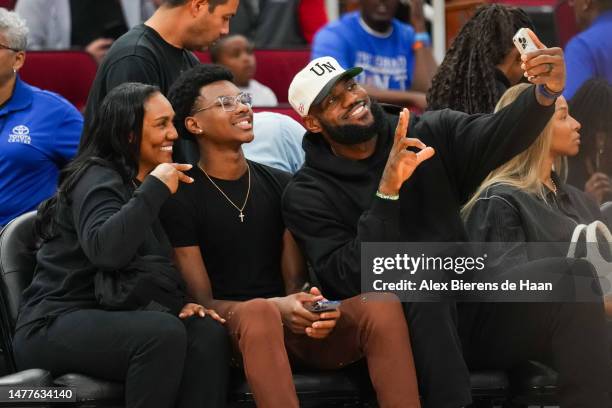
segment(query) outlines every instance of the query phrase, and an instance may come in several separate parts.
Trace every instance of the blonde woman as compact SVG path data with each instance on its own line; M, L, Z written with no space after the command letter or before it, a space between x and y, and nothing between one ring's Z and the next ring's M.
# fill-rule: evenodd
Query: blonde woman
M538 268L576 274L592 273L590 264L582 260L567 260L563 255L539 260L522 245L526 242L550 242L569 241L576 223L590 222L600 217L599 209L583 192L564 184L553 170L562 157L577 154L580 146L580 124L569 114L567 102L560 96L555 102L555 113L540 135L528 149L500 167L492 171L461 211L471 241L500 243L486 248L500 265L500 272L517 276L528 275ZM603 306L601 302L573 303L497 303L463 304L460 310L460 333L464 346L464 356L470 369L511 369L527 360L536 360L552 366L559 374L559 402L562 407L594 408L611 406L609 391L612 385ZM496 107L496 111L512 103L522 92L531 90L528 84L519 84L506 91Z
M565 183L555 170L563 168L563 157L578 155L580 144L580 124L570 114L567 102L563 97L559 97L555 104L555 113L541 134L529 148L505 164L491 172L462 210L471 241L516 243L527 242L569 242L576 224L590 222L603 218L598 206L583 192ZM520 84L509 89L498 102L496 111L500 110L514 101L530 85ZM506 247L505 251L515 264L529 261L529 256L524 253L514 253Z

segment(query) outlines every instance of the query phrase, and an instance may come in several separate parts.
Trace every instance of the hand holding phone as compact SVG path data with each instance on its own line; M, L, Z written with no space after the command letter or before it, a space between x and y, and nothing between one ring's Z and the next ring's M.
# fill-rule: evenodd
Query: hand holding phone
M309 303L305 303L304 306L307 310L313 313L322 313L337 310L341 303L340 301L331 301L323 299L315 302Z
M520 28L517 32L513 38L513 42L516 47L521 54L525 54L525 53L537 50L538 48L533 41L529 33L527 28Z

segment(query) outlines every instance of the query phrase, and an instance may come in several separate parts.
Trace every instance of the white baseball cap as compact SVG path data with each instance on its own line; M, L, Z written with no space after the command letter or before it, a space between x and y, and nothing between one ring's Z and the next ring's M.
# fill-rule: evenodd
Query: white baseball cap
M326 97L337 82L342 79L347 77L351 78L361 73L363 68L355 67L346 70L332 57L327 56L312 60L308 65L295 75L289 87L288 94L288 101L296 112L302 117L307 115L311 106L319 103Z

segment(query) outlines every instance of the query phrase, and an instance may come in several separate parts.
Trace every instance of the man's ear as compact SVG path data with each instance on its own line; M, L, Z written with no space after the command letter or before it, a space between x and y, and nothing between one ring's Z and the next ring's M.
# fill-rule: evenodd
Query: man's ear
M207 0L190 0L189 3L189 8L192 15L198 15L201 11L206 10L208 10L209 6L209 1Z
M13 70L14 68L15 72L19 71L23 66L25 62L26 56L26 55L25 51L18 51L15 56L15 61L13 65Z
M203 130L199 125L197 121L194 117L190 116L188 116L187 118L186 116L184 123L186 128L188 132L194 135L199 135L203 133Z
M312 115L306 115L303 119L304 126L309 132L316 133L321 133L322 131L322 127L319 120L315 117Z

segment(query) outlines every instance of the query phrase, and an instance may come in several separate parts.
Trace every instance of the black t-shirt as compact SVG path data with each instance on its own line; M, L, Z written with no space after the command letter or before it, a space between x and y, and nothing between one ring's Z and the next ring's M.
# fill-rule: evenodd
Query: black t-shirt
M100 38L108 38L115 39L127 32L127 26L121 5L120 0L70 0L71 22L71 44L74 46L80 46L85 47L94 40Z
M84 139L87 134L87 129L91 123L94 114L104 98L111 89L125 82L139 82L158 86L163 94L167 94L170 87L182 72L199 64L199 60L188 50L177 48L166 42L154 29L142 24L133 28L115 42L104 59L98 71L90 92L85 113L85 122ZM191 160L182 156L181 151L187 150L182 145L188 141L180 140L175 145L175 160L182 162Z
M249 160L251 183L250 195L243 212L244 222L240 220L238 212L197 166L187 173L196 180L191 184L181 184L178 192L165 204L160 213L162 223L174 247L199 246L211 282L214 299L245 300L260 297L284 296L284 288L281 269L282 238L285 228L281 212L281 195L290 178L290 174ZM239 209L244 202L248 186L248 172L239 179L230 181L211 178Z

